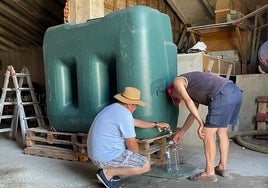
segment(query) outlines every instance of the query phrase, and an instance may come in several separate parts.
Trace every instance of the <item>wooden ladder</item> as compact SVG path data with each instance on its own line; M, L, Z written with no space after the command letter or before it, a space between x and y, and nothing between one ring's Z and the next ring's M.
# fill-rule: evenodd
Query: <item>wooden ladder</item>
M4 84L2 91L0 102L0 124L2 119L12 119L10 127L4 128L0 127L0 132L10 132L9 136L16 139L17 135L18 124L20 124L21 131L23 144L25 144L25 137L28 126L27 120L33 120L33 119L37 120L38 126L45 126L45 122L40 109L39 104L36 97L28 69L25 67L23 67L21 73L16 73L13 66L9 65L7 68L5 75ZM24 106L32 105L34 111L34 115L30 117L26 117ZM4 114L5 106L9 106L12 109L13 113L12 115ZM21 91L28 91L30 95L26 100L21 97ZM7 92L10 92L10 94L16 94L16 98L7 100ZM9 87L10 78L12 78L13 86ZM27 84L27 88L23 87L25 77Z

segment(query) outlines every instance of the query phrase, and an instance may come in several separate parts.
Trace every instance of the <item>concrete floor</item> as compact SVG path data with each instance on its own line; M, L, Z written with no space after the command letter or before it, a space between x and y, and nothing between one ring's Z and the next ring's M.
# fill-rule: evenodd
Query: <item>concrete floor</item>
M97 169L89 162L85 162L69 161L57 159L27 155L23 154L23 149L19 141L15 142L9 138L7 133L1 133L0 136L0 187L3 188L84 188L93 188L104 187L97 179L95 175ZM170 179L150 177L145 175L141 175L132 177L123 177L119 183L122 187L131 188L138 188L142 187L147 188L172 188L176 187L183 188L192 188L196 187L201 188L210 187L219 188L217 187L226 188L236 187L251 188L268 188L268 154L261 153L245 149L231 141L228 166L230 176L225 178L218 176L218 181L214 183L202 183L192 182L185 178L179 179ZM200 171L204 166L203 148L198 146L185 146L181 146L181 154L180 159L185 163L200 167Z

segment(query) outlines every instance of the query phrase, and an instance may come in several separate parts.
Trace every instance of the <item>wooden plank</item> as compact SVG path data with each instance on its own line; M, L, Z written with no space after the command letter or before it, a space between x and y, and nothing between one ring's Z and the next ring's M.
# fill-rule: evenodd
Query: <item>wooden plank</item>
M161 163L165 162L165 148L167 144L168 141L173 134L169 134L165 135L149 139L137 140L139 146L140 152L143 155L149 160L151 165L157 163Z
M186 25L183 29L182 33L177 46L179 50L181 49L184 41L187 33L187 30Z
M257 130L266 130L267 128L267 123L265 122L257 122Z
M157 152L157 157L161 159L161 158L165 157L165 154L166 148L165 148L167 144L167 139L165 138L161 138L161 140L157 140L154 142L160 145L161 145L159 152Z
M219 10L216 10L215 13L215 23L223 23L227 22L227 14L231 13L230 12L230 9L223 9Z
M262 103L258 103L258 113L267 113L267 103L266 103L260 102Z
M89 160L87 156L87 147L86 143L87 139L87 134L83 133L76 133L56 132L50 131L49 127L44 128L40 127L35 128L31 128L27 130L26 139L26 144L25 153L35 155L61 159L70 160L74 160L85 161Z
M230 30L231 28L233 31L233 27L231 23L217 23L215 24L203 25L199 26L189 27L188 26L187 31L191 32L195 31L199 31L201 34L206 33L210 33L214 32L213 30L214 29L219 29L217 30L215 32L222 31L222 29L226 29Z
M258 107L257 112L258 112L256 116L257 126L257 130L264 130L268 129L268 123L267 125L268 116L267 111L268 113L268 97L266 96L260 96L256 98L257 104L257 109Z
M27 154L41 156L53 158L59 159L70 160L77 161L78 159L78 155L77 155L72 151L67 149L55 147L40 145L33 145L35 146L27 147L24 149L24 153Z
M256 99L257 102L260 103L258 102L263 102L268 103L268 96L258 96Z
M256 121L259 122L268 122L268 114L266 113L257 113L256 116Z
M27 130L26 137L26 144L27 146L31 146L35 144L36 143L38 143L43 142L41 143L56 144L70 145L74 146L77 142L78 143L77 139L77 135L74 133L55 132L52 132L47 130L35 128L31 129L31 128Z
M137 139L138 143L151 143L158 139L170 137L172 135L167 134L165 135L163 135L158 137L147 139L143 139L141 140Z

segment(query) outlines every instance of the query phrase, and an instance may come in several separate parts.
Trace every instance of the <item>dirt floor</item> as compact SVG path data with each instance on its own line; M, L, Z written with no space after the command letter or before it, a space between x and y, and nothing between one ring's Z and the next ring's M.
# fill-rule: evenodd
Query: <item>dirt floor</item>
M0 136L0 183L0 187L7 188L92 188L105 187L96 179L96 173L97 169L89 162L70 161L24 154L21 144L17 141L11 140L6 133L1 133ZM268 188L268 154L252 151L238 145L231 140L228 166L229 172L229 176L225 178L219 176L217 182L213 183L204 183L192 182L187 179L187 175L192 175L203 170L204 164L203 148L200 146L181 146L180 159L182 167L187 166L194 167L190 170L182 177L176 179L172 179L165 177L158 177L153 174L146 174L133 177L124 177L118 182L122 187L131 188L172 188L176 187L183 188L192 188L196 187L201 188L210 187L219 188L217 187L226 188L236 187L251 188ZM261 144L268 146L267 139ZM152 169L158 166L154 165Z

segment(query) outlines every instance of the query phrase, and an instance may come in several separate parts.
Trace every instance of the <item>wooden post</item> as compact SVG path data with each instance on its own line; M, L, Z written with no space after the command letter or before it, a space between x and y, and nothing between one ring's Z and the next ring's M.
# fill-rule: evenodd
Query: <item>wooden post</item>
M66 0L66 4L64 10L64 22L67 23L71 23L73 24L86 22L88 20L96 18L103 17L104 15L104 0Z

